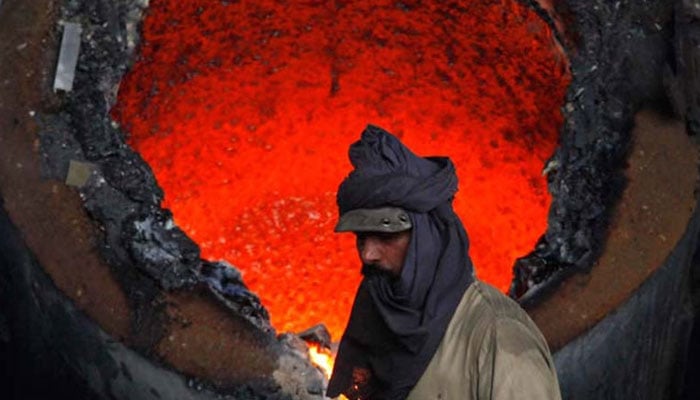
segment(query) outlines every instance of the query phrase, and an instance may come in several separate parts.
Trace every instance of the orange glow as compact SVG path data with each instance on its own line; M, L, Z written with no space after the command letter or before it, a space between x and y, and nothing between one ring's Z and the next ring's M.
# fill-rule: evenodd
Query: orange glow
M311 360L313 364L319 367L323 372L327 379L330 379L334 364L334 359L333 355L330 350L323 347L318 344L312 343L307 343L309 350L309 355Z
M163 206L172 209L176 222L200 245L204 259L225 259L241 269L246 284L259 295L279 331L299 331L323 321L337 342L344 328L361 274L352 235L331 233L336 219L335 190L350 168L346 150L369 122L396 134L419 155L447 155L455 161L461 185L454 204L471 238L471 254L479 277L506 291L514 259L528 253L545 227L549 200L540 170L554 149L562 120L559 110L569 80L563 58L554 45L547 25L517 0L433 2L427 1L272 1L153 0L143 26L143 39L139 59L122 83L113 116L126 128L129 142L151 166L166 194Z

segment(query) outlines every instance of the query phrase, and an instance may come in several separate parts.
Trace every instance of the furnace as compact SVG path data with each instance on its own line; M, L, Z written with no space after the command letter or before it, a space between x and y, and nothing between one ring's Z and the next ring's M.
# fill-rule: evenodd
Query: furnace
M389 126L422 153L448 154L456 160L464 187L484 194L482 198L458 197L455 201L473 240L474 261L488 279L523 303L553 347L565 398L656 398L681 389L680 377L692 324L694 261L700 224L696 210L697 147L690 135L697 129L696 18L691 1L591 4L587 2L388 2L370 7L359 2L255 2L77 1L28 5L9 0L0 3L0 34L3 38L1 77L0 194L3 203L0 343L12 361L17 390L25 394L40 390L19 382L42 378L71 395L122 398L286 398L321 398L325 378L308 360L306 344L293 333L323 321L337 340L354 287L351 245L332 238L334 186L346 169L343 150L368 121ZM82 43L71 90L52 93L55 64L65 23L78 24ZM622 357L634 358L628 369L614 364ZM350 271L347 275L327 274L329 267Z

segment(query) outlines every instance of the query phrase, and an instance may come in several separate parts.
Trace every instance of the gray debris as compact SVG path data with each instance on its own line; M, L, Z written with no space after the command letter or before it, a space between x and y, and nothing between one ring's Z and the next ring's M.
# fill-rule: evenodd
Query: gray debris
M331 345L331 337L329 332L324 324L317 324L303 331L298 333L298 336L305 341L310 342L316 343L326 348L330 349Z
M72 90L80 48L82 28L79 23L66 22L62 24L64 28L56 71L53 89L55 91L64 91L68 92Z
M269 321L269 315L266 309L262 305L258 297L253 293L248 290L242 279L240 272L231 265L224 261L212 262L203 260L199 270L201 279L218 298L230 308L237 311L242 316L249 320L264 331L270 332L274 331Z
M69 162L68 172L65 181L66 185L77 187L81 187L85 185L88 181L91 176L96 170L95 164L73 160Z
M193 285L196 280L196 269L199 259L199 248L174 224L171 213L163 209L159 212L152 213L131 219L127 222L125 235L131 239L126 242L129 247L131 257L134 259L136 266L158 281L164 289L169 290L180 287Z

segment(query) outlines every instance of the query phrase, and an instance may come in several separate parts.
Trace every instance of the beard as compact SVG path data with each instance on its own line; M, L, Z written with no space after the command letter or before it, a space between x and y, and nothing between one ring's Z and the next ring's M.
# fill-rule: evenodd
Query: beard
M389 272L387 269L383 268L378 265L374 264L363 264L361 271L362 275L367 279L384 279L390 281L395 281L398 277Z

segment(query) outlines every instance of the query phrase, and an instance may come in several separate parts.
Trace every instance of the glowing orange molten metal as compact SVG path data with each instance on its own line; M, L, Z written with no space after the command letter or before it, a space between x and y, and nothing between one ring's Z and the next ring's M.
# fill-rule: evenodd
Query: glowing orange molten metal
M471 240L471 252L479 277L504 290L508 287L514 259L528 252L545 228L549 201L540 171L546 158L553 152L561 119L559 110L569 78L546 25L531 11L516 0L488 1L271 1L153 0L144 25L140 58L122 84L113 116L129 131L129 140L153 169L166 194L164 206L173 210L177 223L201 245L203 258L228 260L242 270L245 282L260 296L278 330L298 331L323 321L337 341L344 327L361 273L352 235L331 233L337 216L334 198L337 185L350 170L346 150L369 122L395 133L419 155L449 155L457 166L461 185L454 206L463 219Z

